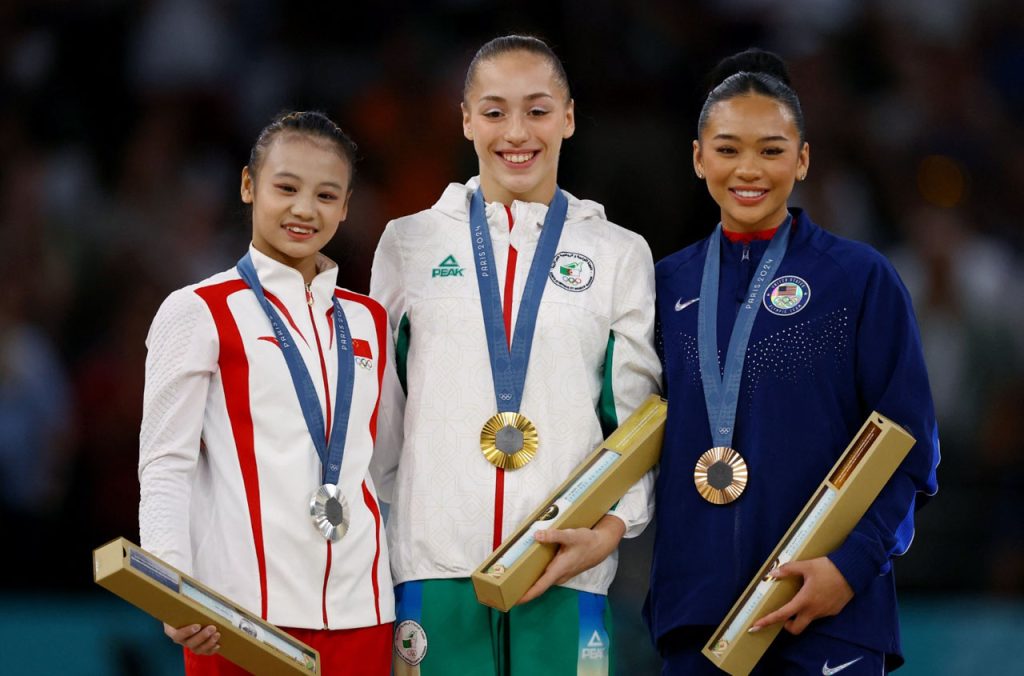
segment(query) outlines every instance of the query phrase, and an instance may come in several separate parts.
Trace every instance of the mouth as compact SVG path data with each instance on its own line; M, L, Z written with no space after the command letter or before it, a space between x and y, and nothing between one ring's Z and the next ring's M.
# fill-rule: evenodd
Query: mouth
M741 204L750 205L760 202L768 194L769 190L761 188L730 188L729 192L734 195Z
M302 240L310 238L317 234L318 230L314 227L295 223L287 223L281 226L288 234L292 239L302 239Z
M529 151L518 150L514 151L498 151L497 155L503 160L506 165L513 167L521 168L530 166L539 154L539 151L531 150Z

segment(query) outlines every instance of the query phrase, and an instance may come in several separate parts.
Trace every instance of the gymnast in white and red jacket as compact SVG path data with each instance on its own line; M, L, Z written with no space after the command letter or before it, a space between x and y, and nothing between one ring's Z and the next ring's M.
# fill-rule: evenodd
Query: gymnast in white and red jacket
M140 440L140 529L143 548L319 650L325 674L389 674L394 603L385 534L369 466L374 445L400 445L401 391L392 364L387 312L370 298L336 287L337 265L319 253L346 218L355 145L330 119L319 113L283 114L263 130L242 173L241 199L252 206L253 244L236 267L170 294L157 313L149 333L144 412ZM243 673L216 653L219 647L217 628L193 626L164 629L185 651L187 674Z

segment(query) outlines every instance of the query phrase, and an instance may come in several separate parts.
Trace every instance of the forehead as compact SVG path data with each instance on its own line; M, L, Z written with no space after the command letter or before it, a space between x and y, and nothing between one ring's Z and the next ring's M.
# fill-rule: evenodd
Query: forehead
M339 182L343 185L347 185L351 172L348 160L343 155L341 150L330 140L300 133L285 131L277 135L270 144L263 159L262 174L267 175L282 173L290 173L310 180Z
M781 102L773 98L759 94L745 94L718 102L712 106L708 113L707 124L702 136L711 137L719 135L760 138L775 136L784 136L797 141L799 135L792 112Z
M511 100L539 93L544 93L553 96L557 93L564 93L556 80L553 67L547 58L540 55L524 51L514 51L504 53L480 62L477 66L472 85L469 92L469 99L474 100L489 96L494 96Z

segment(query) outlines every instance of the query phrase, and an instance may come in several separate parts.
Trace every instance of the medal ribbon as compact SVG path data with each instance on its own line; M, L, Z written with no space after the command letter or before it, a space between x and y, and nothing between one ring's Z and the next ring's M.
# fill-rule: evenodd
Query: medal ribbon
M348 323L339 300L333 295L334 321L338 354L338 373L333 422L328 445L326 428L318 396L309 373L287 327L265 295L249 253L236 264L242 278L254 292L271 325L289 370L304 418L312 440L322 464L322 483L327 484L337 484L341 469L354 388L354 363Z
M548 274L564 224L568 206L567 198L556 185L555 195L549 206L524 288L510 349L504 326L501 301L482 191L478 188L472 196L470 211L470 232L474 251L475 267L479 290L498 412L517 412L522 399L536 321Z
M701 375L713 446L731 447L745 353L754 322L759 309L764 288L773 278L785 255L792 217L788 217L775 234L749 284L746 296L737 316L727 349L724 372L721 376L718 355L717 324L722 226L718 225L710 237L703 271L698 312L698 347Z

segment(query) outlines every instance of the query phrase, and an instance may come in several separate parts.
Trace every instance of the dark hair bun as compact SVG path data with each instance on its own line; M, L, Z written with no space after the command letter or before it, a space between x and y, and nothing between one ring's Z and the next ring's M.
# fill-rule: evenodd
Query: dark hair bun
M788 87L792 87L787 67L781 58L774 53L756 48L751 48L725 58L712 70L709 79L709 91L716 87L729 77L739 72L762 73L772 76Z

